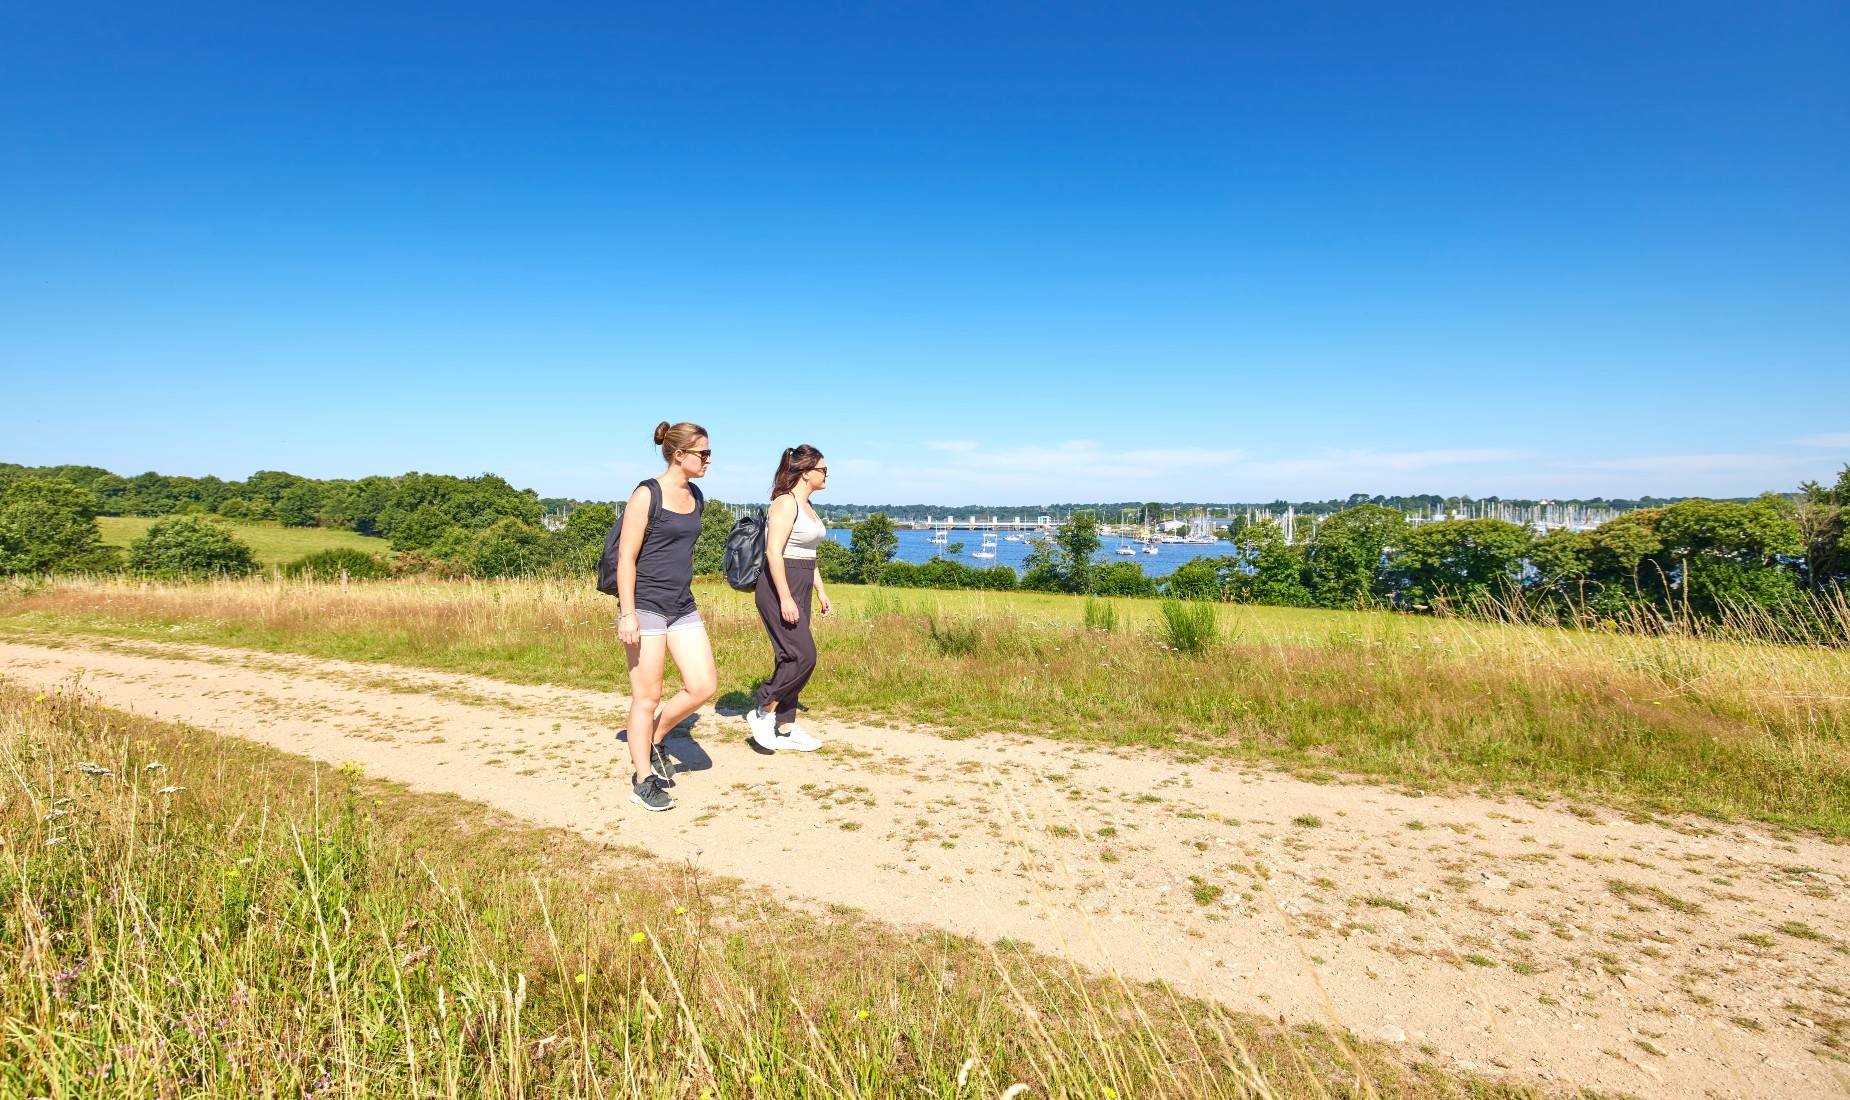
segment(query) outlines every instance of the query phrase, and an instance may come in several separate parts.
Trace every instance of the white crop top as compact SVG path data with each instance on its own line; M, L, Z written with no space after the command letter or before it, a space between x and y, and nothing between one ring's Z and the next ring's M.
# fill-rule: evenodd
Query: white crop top
M817 555L817 547L827 534L826 526L812 517L799 505L797 514L783 551L783 557L789 559L814 559Z

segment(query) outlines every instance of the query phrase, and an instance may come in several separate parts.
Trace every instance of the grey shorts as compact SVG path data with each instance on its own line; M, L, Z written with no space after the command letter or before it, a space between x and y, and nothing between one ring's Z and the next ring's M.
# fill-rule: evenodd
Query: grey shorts
M640 635L646 637L663 635L675 631L702 627L703 623L696 609L671 620L664 614L646 609L637 609L636 613Z

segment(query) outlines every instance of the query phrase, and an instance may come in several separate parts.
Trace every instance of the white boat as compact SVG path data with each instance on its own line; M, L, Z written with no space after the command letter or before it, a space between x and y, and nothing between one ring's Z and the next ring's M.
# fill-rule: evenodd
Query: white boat
M1023 541L1020 535L1011 534L1004 537L1004 541L1017 542Z
M994 551L996 544L994 534L984 534L980 549L969 556L975 559L993 559L997 556Z
M1142 553L1149 555L1155 555L1161 552L1154 543L1146 541L1142 546Z
M1114 551L1116 555L1131 556L1135 556L1136 550L1126 544L1122 533L1120 533L1118 544Z

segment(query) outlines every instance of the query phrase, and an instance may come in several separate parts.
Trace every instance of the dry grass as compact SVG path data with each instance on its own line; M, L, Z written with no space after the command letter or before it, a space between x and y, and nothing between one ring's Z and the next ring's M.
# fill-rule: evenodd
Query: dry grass
M1070 963L939 933L908 934L846 916L797 913L744 890L558 832L525 828L457 799L411 792L202 731L134 718L62 692L34 697L0 681L0 760L10 792L0 803L0 1095L113 1097L300 1096L870 1097L1015 1095L1062 1097L1519 1096L1518 1087L1403 1068L1376 1049L1314 1026L1289 1029L1172 994L1086 976Z
M834 586L839 615L819 626L822 669L805 696L819 713L915 721L955 736L1004 731L1278 762L1314 779L1357 774L1422 788L1475 787L1598 801L1637 810L1745 817L1850 836L1850 650L1740 638L1725 640L1406 616L1226 606L1198 653L1178 652L1155 601L1093 601L1033 594L922 593ZM68 581L21 592L0 604L0 625L16 629L87 632L213 643L473 672L518 682L551 682L622 691L625 683L611 628L612 602L583 585L558 581L414 583L339 586L247 582L145 587L117 582ZM719 656L723 697L738 701L768 666L766 645L748 597L714 586L698 592Z

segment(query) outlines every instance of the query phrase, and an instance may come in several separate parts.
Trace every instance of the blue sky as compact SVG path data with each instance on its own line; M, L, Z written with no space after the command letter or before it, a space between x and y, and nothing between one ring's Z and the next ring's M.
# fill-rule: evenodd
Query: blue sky
M715 496L760 496L779 449L806 440L829 453L835 500L1026 503L1081 499L1261 499L1426 491L1536 496L1749 493L1829 476L1850 457L1850 16L1843 3L1305 6L1022 4L341 6L14 4L0 6L0 380L8 397L0 460L232 476L275 467L317 476L493 470L547 494L611 497L658 468L647 437L657 419L696 419L713 431Z

